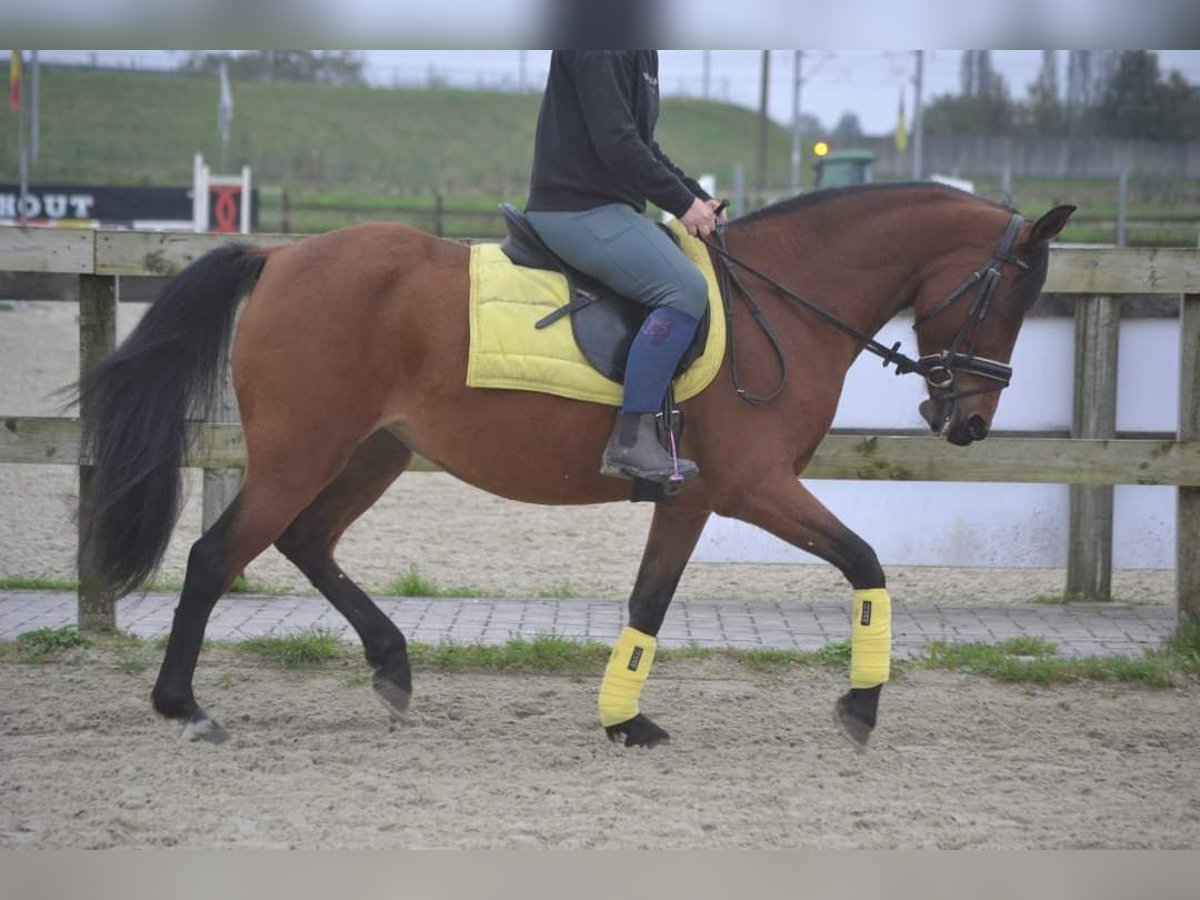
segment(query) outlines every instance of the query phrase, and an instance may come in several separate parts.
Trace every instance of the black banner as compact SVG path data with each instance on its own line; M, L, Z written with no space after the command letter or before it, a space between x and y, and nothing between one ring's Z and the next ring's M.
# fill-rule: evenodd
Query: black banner
M193 217L192 188L156 187L123 187L58 184L31 185L18 208L19 185L0 183L0 219L16 219L22 216L30 221L85 220L127 224L137 221L191 221ZM210 222L217 223L215 204L221 197L211 195L228 189L214 187L210 190ZM251 222L258 224L258 190L251 190ZM240 187L234 192L240 195Z

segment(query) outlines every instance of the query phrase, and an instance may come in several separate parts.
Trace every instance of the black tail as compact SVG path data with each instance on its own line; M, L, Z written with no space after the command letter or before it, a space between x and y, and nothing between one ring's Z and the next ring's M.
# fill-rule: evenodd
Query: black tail
M182 503L180 468L186 451L186 419L205 418L213 400L219 365L232 335L238 301L262 271L266 254L246 244L229 244L207 253L174 278L120 347L85 374L78 387L83 413L81 454L93 464L91 500L80 511L80 568L95 585L120 597L145 583L160 564Z

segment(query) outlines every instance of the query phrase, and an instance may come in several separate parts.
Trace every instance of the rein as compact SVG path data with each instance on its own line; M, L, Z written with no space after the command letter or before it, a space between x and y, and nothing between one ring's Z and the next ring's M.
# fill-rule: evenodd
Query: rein
M1001 390L1011 382L1012 370L1007 364L974 355L973 349L1001 274L1002 263L1011 262L1027 270L1026 262L1009 255L1023 219L1014 212L1009 221L999 247L985 265L974 272L950 294L914 321L914 331L946 310L978 284L979 289L949 349L914 359L901 352L899 341L888 347L809 300L800 296L770 276L729 253L725 245L724 227L717 229L719 243L705 238L704 243L718 256L721 293L728 327L733 385L738 396L752 404L764 404L779 396L788 380L788 362L777 334L766 315L734 271L736 266L771 286L790 302L812 313L828 324L860 342L865 350L881 358L883 367L895 365L895 374L919 373L943 401L953 401L978 394ZM738 371L732 301L735 286L769 341L780 364L781 376L777 385L766 395L756 395L741 387ZM966 372L997 382L995 386L957 392L953 390L954 372Z

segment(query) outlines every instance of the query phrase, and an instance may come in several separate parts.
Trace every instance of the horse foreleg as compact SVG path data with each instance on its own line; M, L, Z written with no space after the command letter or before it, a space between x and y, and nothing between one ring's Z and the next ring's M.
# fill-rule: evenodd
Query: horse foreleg
M412 458L412 451L386 430L380 430L358 447L344 469L292 523L275 544L347 620L356 631L364 647L366 661L374 668L373 688L394 717L406 713L412 692L412 679L405 638L393 621L342 571L333 558L333 550L344 531L380 498L389 485L405 470Z
M846 527L790 474L765 484L758 490L740 494L731 505L718 511L758 526L793 545L831 563L839 569L854 589L851 640L851 689L838 700L835 706L835 719L858 748L864 748L875 725L881 688L890 676L891 635L891 605L882 568L874 551L864 540Z
M710 513L705 509L658 505L655 511L639 571L629 602L629 625L624 629L613 648L599 694L599 715L611 741L624 737L625 746L652 747L670 738L668 733L640 712L640 694L650 671L657 643L656 638L680 579Z

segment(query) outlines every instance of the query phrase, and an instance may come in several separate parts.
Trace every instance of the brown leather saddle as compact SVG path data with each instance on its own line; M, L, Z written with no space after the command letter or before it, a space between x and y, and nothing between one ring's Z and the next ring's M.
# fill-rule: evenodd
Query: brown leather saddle
M575 269L553 253L542 241L523 214L510 204L500 204L500 211L506 223L508 234L501 244L501 249L515 265L558 272L566 276L569 301L536 323L538 329L548 327L564 317L569 317L575 342L585 357L603 376L622 384L630 346L649 312L646 307L617 293L594 279ZM681 375L702 353L706 345L711 315L706 311L693 340L680 362L674 377ZM674 241L675 236L664 229Z

